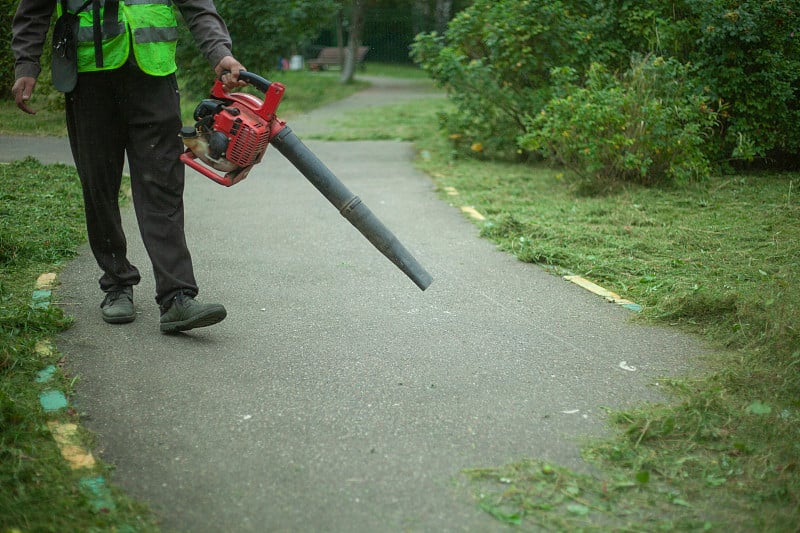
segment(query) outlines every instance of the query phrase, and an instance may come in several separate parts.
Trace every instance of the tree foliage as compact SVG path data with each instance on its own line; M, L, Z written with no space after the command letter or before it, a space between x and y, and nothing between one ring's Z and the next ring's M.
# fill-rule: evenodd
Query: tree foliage
M14 81L14 59L10 49L11 41L11 24L18 2L15 0L0 0L0 28L5 28L0 35L0 69L0 99L11 99L12 97L10 90Z
M576 86L576 71L568 67L553 70L554 96L530 122L527 133L520 138L520 145L527 149L540 151L595 187L601 187L621 181L652 184L685 182L706 175L709 171L709 163L703 149L707 136L712 133L718 122L718 114L708 104L707 98L694 88L686 67L676 60L659 57L635 58L623 76L615 76L597 62L590 66L585 83Z
M448 127L454 135L463 135L479 143L489 152L504 154L517 151L516 138L525 132L528 117L541 109L551 96L550 72L555 67L568 66L582 72L594 61L600 62L614 56L614 52L605 41L586 29L586 18L592 18L599 27L606 22L591 12L593 2L580 0L528 0L521 2L510 0L479 0L453 18L444 37L434 33L418 35L412 50L413 59L422 65L438 83L447 89L458 108L458 112L450 117Z
M233 53L251 71L264 71L274 68L278 63L279 58L296 54L311 40L317 36L322 26L329 23L338 8L338 2L334 0L264 0L257 2L243 2L236 0L216 0L215 4L220 14L225 21L233 42ZM181 24L181 36L177 60L189 80L207 85L209 76L213 76L208 64L197 48L185 24Z
M696 106L681 112L704 123L699 150L715 162L756 157L767 161L800 153L800 13L796 0L753 2L734 0L603 0L477 0L452 21L443 35L434 32L418 35L411 54L451 96L458 109L446 119L447 129L467 147L478 143L495 156L507 156L537 148L552 156L554 152L542 145L540 112L548 106L554 112L560 98L590 99L583 104L601 114L590 121L607 133L613 124L600 124L602 118L612 121L608 105L597 107L594 99L616 94L598 86L597 72L607 72L606 82L619 88L637 75L631 57L661 58L661 65L681 65L680 76L694 94L661 96L658 100L666 107ZM632 120L635 115L652 125L664 119L659 107L642 106L625 120ZM572 94L564 97L564 84L554 80L553 73L563 73L565 68L573 73ZM687 173L671 167L681 175L699 174L706 165L694 156L687 158L685 164L698 166ZM687 125L676 124L672 140L663 137L662 142L677 142ZM623 111L633 113L627 103L619 99L615 121ZM709 133L705 119L713 116L717 127ZM553 144L563 156L563 139L552 139ZM641 164L651 173L665 166ZM658 76L668 75L662 67Z
M725 103L727 107L722 138L718 140L725 149L736 147L742 150L742 139L751 146L744 154L760 157L778 157L789 154L800 155L800 42L800 5L796 0L744 1L696 0L688 3L698 34L695 48L687 54L686 59L697 65L698 76L716 98Z

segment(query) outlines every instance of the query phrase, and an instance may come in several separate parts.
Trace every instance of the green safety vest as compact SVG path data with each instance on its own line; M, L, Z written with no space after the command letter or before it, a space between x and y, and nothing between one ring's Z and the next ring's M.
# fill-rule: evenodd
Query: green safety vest
M178 36L177 23L171 0L119 0L116 20L105 21L106 0L99 0L100 21L95 25L95 11L93 2L82 0L65 0L66 9L73 12L85 7L79 14L79 25L77 33L77 59L79 72L86 72L115 69L125 64L132 49L139 68L147 74L159 76L170 74L176 71L175 54ZM61 14L61 5L59 1L57 13Z

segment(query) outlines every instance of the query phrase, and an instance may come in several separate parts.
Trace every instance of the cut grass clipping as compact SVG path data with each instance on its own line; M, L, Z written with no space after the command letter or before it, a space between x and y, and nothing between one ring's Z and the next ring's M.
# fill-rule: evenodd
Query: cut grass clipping
M41 349L43 343L70 325L71 321L56 305L41 307L33 305L31 299L38 274L55 271L75 254L85 235L80 185L74 169L64 165L42 165L31 159L0 166L0 273L0 440L0 531L156 531L152 516L141 506L110 486L113 505L98 508L92 489L86 489L85 472L71 469L62 457L47 425L48 421L77 422L78 416L69 409L46 415L40 406L39 395L45 386L36 382L40 372L51 365L56 369L47 386L70 394L71 382L60 371L60 356L55 350ZM108 479L107 468L101 465L95 473Z
M677 404L673 406L647 406L633 412L611 413L611 420L623 431L619 440L588 445L584 455L603 468L607 478L587 478L563 472L557 476L564 490L547 488L555 477L530 474L538 471L527 462L479 472L481 483L502 478L509 481L480 490L482 507L496 517L512 517L557 529L694 529L718 526L740 530L794 531L800 520L800 332L800 244L798 175L745 175L716 178L675 191L632 187L607 196L579 196L552 171L525 166L451 161L424 163L440 185L458 190L460 203L473 206L488 218L481 226L481 234L524 261L544 264L558 272L582 275L643 306L643 319L678 326L702 335L720 348L718 355L696 365L712 369L708 376L671 382ZM543 514L530 507L546 487L555 509L554 498L581 497L565 512Z

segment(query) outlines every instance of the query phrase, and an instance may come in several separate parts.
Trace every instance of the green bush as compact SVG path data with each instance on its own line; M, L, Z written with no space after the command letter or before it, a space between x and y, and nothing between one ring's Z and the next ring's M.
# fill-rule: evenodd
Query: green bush
M722 0L697 0L690 4L698 37L696 45L687 58L698 67L699 81L710 89L712 96L723 101L728 106L722 115L724 128L718 141L720 154L726 155L745 144L750 146L749 150L736 155L764 157L794 155L800 154L800 44L800 7L796 0L773 0L761 2Z
M0 0L0 28L4 29L0 34L0 100L8 100L12 99L11 90L14 80L14 58L10 48L11 38L11 24L18 2L14 0Z
M0 36L0 85L0 99L14 100L11 91L15 77L14 66L15 60L11 48L11 34L10 30L13 17L19 2L14 0L0 0L0 27L10 28ZM63 110L64 106L63 94L57 91L52 85L51 70L51 56L50 35L48 32L40 60L42 70L36 82L34 108L39 109Z
M558 0L478 0L454 18L443 36L432 33L418 35L412 47L412 58L425 69L438 84L446 89L458 110L446 119L446 129L465 146L492 154L507 155L518 151L516 138L525 132L525 117L543 106L551 96L550 72L555 67L568 65L580 71L586 69L592 61L609 60L620 52L613 48L617 43L596 38L596 34L586 30L593 25L604 27L609 17L592 13L592 2L577 0L562 1Z
M518 137L526 133L527 117L538 112L552 96L551 72L558 67L570 67L582 79L592 63L604 64L610 71L624 70L629 64L632 51L665 55L680 54L691 47L687 34L691 29L683 2L612 0L600 3L581 0L479 0L452 20L444 36L433 33L419 35L412 47L412 58L425 69L438 84L446 88L457 109L445 118L445 129L465 148L478 145L489 153L500 156L519 153Z
M526 149L540 151L545 157L558 162L584 180L600 185L623 181L651 184L678 182L707 176L710 170L709 162L703 151L704 143L718 121L707 98L692 89L688 69L675 60L650 57L633 61L629 70L620 78L611 74L601 65L595 63L590 67L585 85L576 84L577 73L571 68L554 69L554 79L558 84L557 95L529 121L528 133L521 137L520 144Z
M592 63L602 64L609 73L625 71L634 55L662 56L693 67L680 78L701 89L714 104L721 127L704 140L704 149L714 163L760 158L770 164L797 161L800 150L800 24L800 11L796 0L771 0L763 3L733 0L677 0L673 2L618 0L591 2L584 0L478 0L452 21L444 35L419 34L412 48L412 56L450 95L457 109L445 119L446 129L464 147L478 147L494 155L510 155L519 152L518 136L530 134L526 117L536 115L554 94L553 70L568 67L575 73L577 83L585 83ZM671 171L677 178L687 166L681 163Z

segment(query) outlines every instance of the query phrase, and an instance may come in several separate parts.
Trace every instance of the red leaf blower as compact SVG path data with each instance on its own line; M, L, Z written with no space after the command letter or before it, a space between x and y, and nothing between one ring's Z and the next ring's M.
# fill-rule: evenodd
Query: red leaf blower
M219 184L229 187L245 179L253 166L261 161L269 144L274 145L340 212L355 227L382 253L415 283L423 291L432 283L432 277L359 198L354 194L303 144L286 124L274 114L286 89L282 84L269 81L257 75L242 70L238 78L264 92L264 100L243 92L230 93L226 91L221 81L217 80L212 88L210 98L202 100L194 112L195 126L182 127L181 136L187 149L180 157L181 161Z

